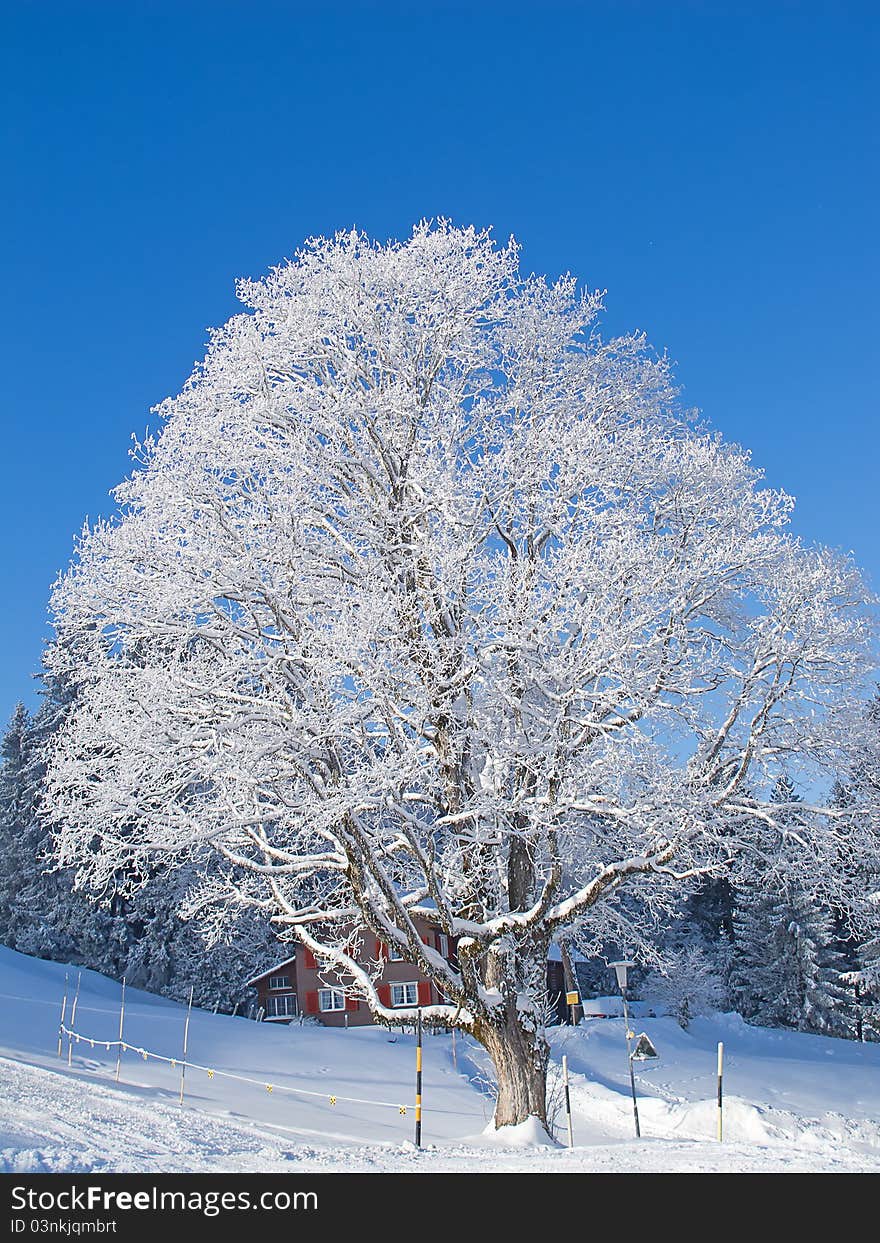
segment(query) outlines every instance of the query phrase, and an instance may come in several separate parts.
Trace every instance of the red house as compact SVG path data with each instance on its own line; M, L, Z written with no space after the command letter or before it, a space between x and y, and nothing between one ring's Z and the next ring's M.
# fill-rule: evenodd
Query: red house
M366 1003L351 994L352 978L321 966L309 950L297 943L292 955L250 979L247 984L257 990L258 1007L266 1021L288 1022L302 1015L313 1016L326 1026L372 1025L375 1021ZM357 962L374 969L381 964L377 987L380 1002L389 1009L435 1004L443 1001L435 985L416 967L407 962L366 929L359 929L357 942L353 947ZM568 1022L569 1014L565 1001L565 982L558 950L554 945L547 964L547 991L559 1022ZM415 917L414 923L422 940L456 965L454 940L429 921Z
M320 966L311 952L301 945L295 945L292 955L246 982L257 990L258 1004L266 1021L289 1022L300 1015L311 1015L327 1026L369 1025L375 1021L366 1003L349 994L353 982L351 977ZM376 988L382 1004L389 1008L436 1004L441 999L436 988L418 969L404 960L366 929L360 929L354 950L357 961L371 967L382 964ZM454 962L455 945L440 929L424 920L417 918L413 920L423 942Z

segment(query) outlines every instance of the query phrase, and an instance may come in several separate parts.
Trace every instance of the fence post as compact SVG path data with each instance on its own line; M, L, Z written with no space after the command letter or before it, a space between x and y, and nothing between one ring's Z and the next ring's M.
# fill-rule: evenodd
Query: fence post
M77 985L72 1007L70 1027L71 1033L75 1028L76 1012L80 988L81 976L81 972L78 972ZM68 1040L68 1067L72 1066L72 1051L73 1035L69 1033Z
M194 985L191 985L191 989L185 1022L183 1044L183 1060L181 1066L181 1074L179 1104L183 1106L184 1096L186 1061L188 1046L188 1034L194 989Z
M58 1057L62 1058L62 1052L63 1032L65 1020L68 989L68 974L65 972L65 980L64 991L59 1028L58 1043Z
M122 1043L124 1019L126 980L125 975L122 980L121 1003L119 1025L117 1061L115 1075L115 1082L119 1083L122 1051Z

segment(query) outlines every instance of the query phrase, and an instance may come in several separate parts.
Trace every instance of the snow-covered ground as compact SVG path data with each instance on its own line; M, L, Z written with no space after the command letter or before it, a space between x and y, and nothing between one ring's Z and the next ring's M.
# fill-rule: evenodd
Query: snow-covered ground
M554 1031L552 1096L560 1105L559 1062L568 1054L575 1148L539 1144L528 1126L498 1139L491 1131L492 1096L486 1059L472 1042L445 1036L425 1036L423 1149L413 1147L414 1037L370 1028L331 1030L309 1025L278 1026L194 1011L189 1033L188 1068L184 1106L179 1105L180 1068L149 1055L180 1059L186 1009L163 999L129 989L126 1002L124 1039L139 1051L125 1051L117 1085L115 1046L119 1022L119 986L94 972L82 972L75 1028L97 1042L80 1041L57 1057L58 1027L67 971L71 993L79 972L0 948L0 1171L73 1172L559 1171L880 1171L880 1046L749 1027L733 1014L696 1020L686 1032L668 1018L639 1018L636 1027L647 1031L660 1053L659 1062L636 1064L642 1140L635 1141L622 1021L612 1017ZM724 1143L715 1140L717 1041L725 1042ZM564 1114L558 1114L557 1137L567 1140Z

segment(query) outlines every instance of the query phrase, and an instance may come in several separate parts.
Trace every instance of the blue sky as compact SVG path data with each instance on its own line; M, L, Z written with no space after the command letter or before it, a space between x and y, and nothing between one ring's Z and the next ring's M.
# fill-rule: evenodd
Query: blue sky
M110 512L109 490L127 471L130 436L150 423L149 407L178 390L203 351L206 329L235 312L234 281L290 256L305 237L355 225L380 238L405 235L419 218L441 215L519 237L527 270L573 273L607 291L604 332L641 329L674 359L684 398L726 436L749 447L771 481L798 496L794 528L807 539L850 549L880 590L878 502L878 175L880 7L873 3L502 3L188 3L27 3L5 8L2 59L3 272L8 292L2 303L4 484L0 496L6 606L0 613L0 716L6 719L18 697L33 705L50 588L85 517Z

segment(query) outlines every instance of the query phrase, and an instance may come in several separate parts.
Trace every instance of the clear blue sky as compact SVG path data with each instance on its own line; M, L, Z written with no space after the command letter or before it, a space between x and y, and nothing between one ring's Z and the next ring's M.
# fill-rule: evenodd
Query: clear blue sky
M878 85L880 6L875 3L552 3L275 3L113 2L17 3L4 5L2 80L3 422L2 554L6 601L0 615L0 716L5 721L19 696L33 705L49 589L85 516L109 511L108 491L127 471L130 434L147 426L149 407L180 388L203 349L206 329L236 310L233 282L290 256L305 237L355 225L381 238L405 235L417 218L444 215L521 239L526 268L553 274L568 270L607 292L606 333L639 328L675 359L685 398L728 437L749 447L771 481L798 496L795 527L805 538L851 549L880 589L878 441Z

